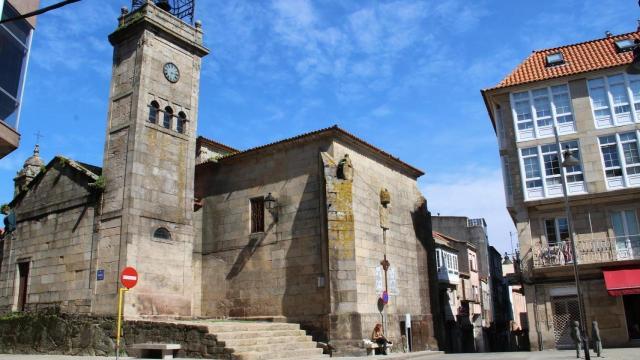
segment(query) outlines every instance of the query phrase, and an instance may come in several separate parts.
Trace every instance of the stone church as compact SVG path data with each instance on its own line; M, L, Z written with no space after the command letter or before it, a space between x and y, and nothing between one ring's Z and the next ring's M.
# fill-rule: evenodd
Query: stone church
M45 165L36 149L16 178L15 198L4 211L8 213L0 269L0 311L34 310L54 306L65 312L93 314L115 314L120 273L125 266L136 267L140 282L125 295L125 317L259 319L299 323L317 340L327 340L336 346L353 346L370 335L375 323L382 322L390 339L400 339L409 313L415 350L436 348L432 320L432 300L430 296L431 232L426 202L416 183L423 172L336 126L242 151L196 135L201 59L210 52L203 45L201 24L190 25L148 0L130 12L123 9L117 28L108 38L114 50L103 164L102 168L58 156Z

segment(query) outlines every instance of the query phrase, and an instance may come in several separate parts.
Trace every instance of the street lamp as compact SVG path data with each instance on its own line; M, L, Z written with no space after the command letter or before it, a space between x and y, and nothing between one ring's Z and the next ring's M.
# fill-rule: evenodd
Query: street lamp
M267 196L264 199L265 208L270 212L273 217L274 221L276 222L278 221L277 206L277 199L273 196L271 192L269 192Z
M572 151L568 147L562 154L562 161L560 162L561 174L561 181L563 186L563 190L565 210L569 232L569 238L571 246L575 282L578 301L580 324L580 331L582 335L583 345L585 356L585 360L590 360L588 335L586 331L586 314L580 285L578 263L578 259L575 242L573 227L571 210L569 205L568 192L568 188L566 180L566 168L579 165L580 161L574 156ZM557 126L554 126L554 132L559 154L562 150L559 138Z

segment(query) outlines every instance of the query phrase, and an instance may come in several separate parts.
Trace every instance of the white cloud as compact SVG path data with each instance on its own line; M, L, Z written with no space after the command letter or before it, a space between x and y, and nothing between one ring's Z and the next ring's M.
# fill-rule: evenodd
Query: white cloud
M501 170L492 169L470 168L462 172L441 177L433 180L426 178L426 184L422 184L422 189L428 202L428 207L434 217L438 214L445 216L466 216L472 218L485 218L487 223L490 243L501 252L510 251L509 232L515 232L515 228L507 212ZM518 242L514 235L514 246Z

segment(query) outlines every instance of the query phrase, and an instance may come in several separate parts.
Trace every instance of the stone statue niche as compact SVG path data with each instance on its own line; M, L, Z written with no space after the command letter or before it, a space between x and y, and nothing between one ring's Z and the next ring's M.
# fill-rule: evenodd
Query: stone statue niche
M390 205L389 207L390 201L390 193L386 188L382 188L380 192L380 202L381 206L380 209L380 225L382 229L387 230L389 229L389 219Z
M353 180L353 168L352 163L348 154L345 154L343 158L339 162L337 169L337 176L339 179L346 180Z

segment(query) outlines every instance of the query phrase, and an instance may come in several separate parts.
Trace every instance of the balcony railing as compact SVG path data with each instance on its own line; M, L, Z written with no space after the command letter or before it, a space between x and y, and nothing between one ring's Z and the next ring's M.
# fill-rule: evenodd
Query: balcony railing
M576 246L579 264L599 263L606 262L640 259L640 234L634 235L607 238L583 239L578 239ZM571 245L569 241L562 241L554 244L544 245L535 247L533 253L533 264L535 268L573 264Z

